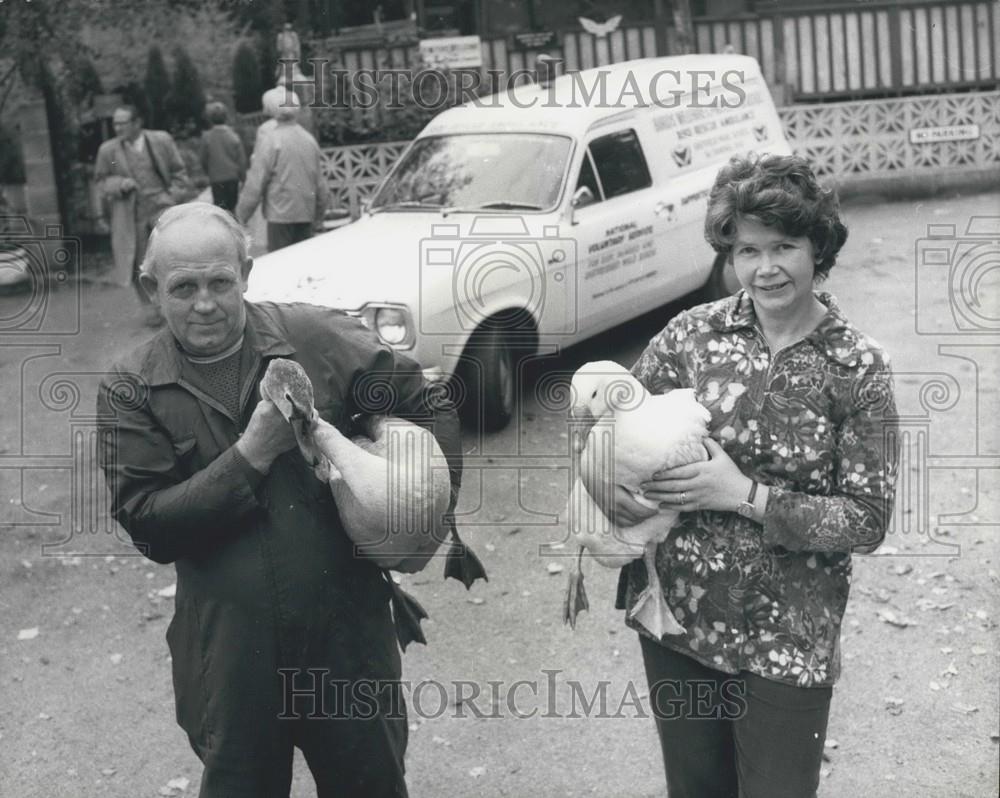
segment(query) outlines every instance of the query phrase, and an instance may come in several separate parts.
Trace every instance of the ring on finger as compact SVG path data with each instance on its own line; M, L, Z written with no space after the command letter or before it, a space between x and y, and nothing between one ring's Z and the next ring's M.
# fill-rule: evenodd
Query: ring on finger
M680 495L680 503L682 504L686 503L686 492L682 491Z

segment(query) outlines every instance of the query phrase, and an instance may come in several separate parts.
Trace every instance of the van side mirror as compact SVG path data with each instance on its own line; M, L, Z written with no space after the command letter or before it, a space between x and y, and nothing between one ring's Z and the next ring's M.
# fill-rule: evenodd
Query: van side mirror
M570 224L574 225L578 223L575 217L576 210L582 207L592 204L596 201L592 190L586 186L579 186L574 193L570 202Z
M591 204L596 200L591 189L587 186L579 186L573 194L571 201L571 206L575 209Z

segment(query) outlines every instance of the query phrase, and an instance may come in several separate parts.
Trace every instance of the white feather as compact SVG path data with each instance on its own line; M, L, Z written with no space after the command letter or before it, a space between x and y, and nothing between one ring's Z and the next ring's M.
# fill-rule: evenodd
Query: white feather
M588 434L580 459L603 476L605 486L621 485L631 492L638 501L652 508L659 506L641 497L640 485L661 470L708 458L703 442L711 418L709 412L697 402L691 389L677 389L661 395L652 395L625 369L617 363L605 361L586 364L578 370L572 381L575 403L574 416L592 416L596 421ZM568 512L575 541L606 566L619 566L642 555L643 546L653 541L663 542L679 515L672 509L660 510L658 515L631 527L615 528L594 502L578 478L573 487Z

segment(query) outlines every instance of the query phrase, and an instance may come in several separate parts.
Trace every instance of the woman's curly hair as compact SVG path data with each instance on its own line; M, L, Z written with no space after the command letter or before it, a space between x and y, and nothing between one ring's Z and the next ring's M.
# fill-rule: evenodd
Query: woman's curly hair
M820 186L807 161L799 156L759 155L749 154L745 156L735 156L719 171L710 194L705 224L705 237L715 251L731 260L738 222L742 219L749 219L774 228L791 237L808 237L814 246L816 260L815 277L820 280L827 276L847 238L847 230L839 216L839 201L834 191Z

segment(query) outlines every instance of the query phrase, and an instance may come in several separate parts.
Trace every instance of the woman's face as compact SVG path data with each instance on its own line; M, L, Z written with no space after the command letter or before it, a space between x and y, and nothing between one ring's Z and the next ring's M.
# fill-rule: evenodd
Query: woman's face
M768 315L793 315L804 310L812 301L812 293L815 271L815 254L812 242L806 237L791 237L774 228L753 220L744 219L737 222L737 233L732 252L733 263L738 280L754 303L755 309Z

